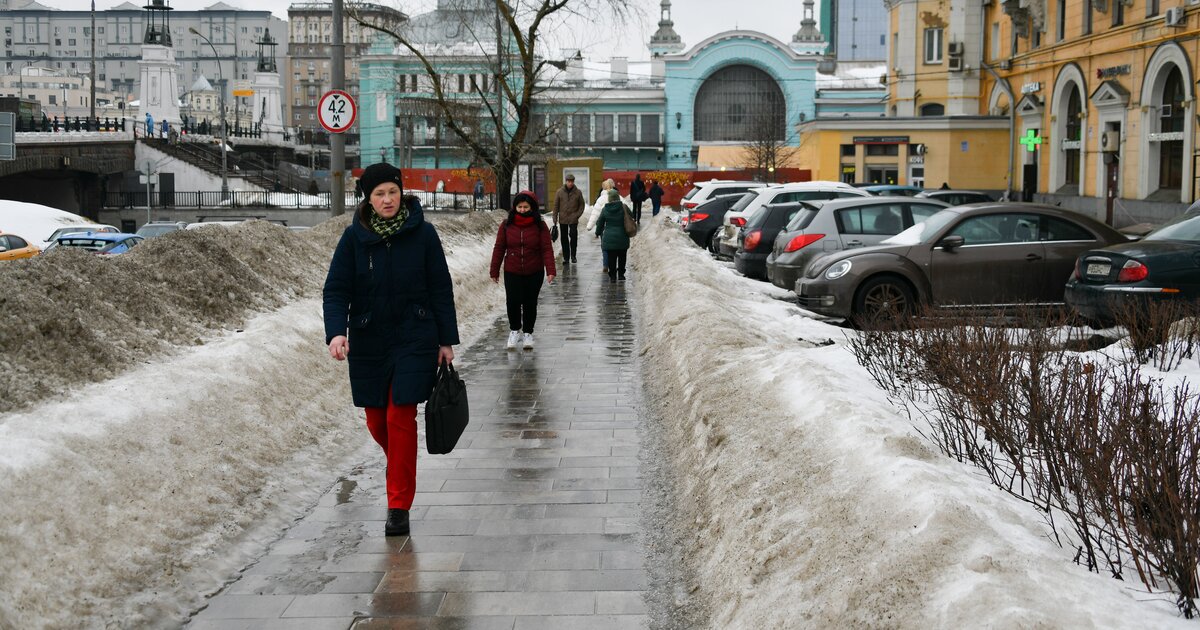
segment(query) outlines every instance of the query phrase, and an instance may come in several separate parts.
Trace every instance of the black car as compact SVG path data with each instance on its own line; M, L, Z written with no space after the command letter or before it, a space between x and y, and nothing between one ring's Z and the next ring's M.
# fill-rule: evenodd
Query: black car
M739 246L734 256L735 269L746 276L766 280L766 261L773 248L777 236L800 211L812 210L813 206L805 202L790 202L778 204L769 204L756 211L738 237Z
M953 190L928 190L915 195L916 198L934 199L945 203L951 206L957 206L978 203L985 203L994 201L993 197L988 194L975 191Z
M715 252L717 244L718 232L722 226L725 215L731 207L748 193L742 193L738 194L726 195L713 198L688 211L684 223L684 230L696 244Z
M1110 324L1116 322L1118 313L1136 306L1138 300L1200 300L1200 210L1190 210L1147 234L1142 240L1084 252L1077 260L1074 274L1066 285L1065 301L1079 314L1097 324Z

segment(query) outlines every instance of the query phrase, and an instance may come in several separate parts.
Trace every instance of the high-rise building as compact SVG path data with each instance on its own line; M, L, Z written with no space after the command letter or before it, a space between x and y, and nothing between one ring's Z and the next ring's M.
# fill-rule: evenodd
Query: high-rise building
M178 84L182 90L204 75L220 88L220 79L224 79L228 103L233 106L232 88L240 84L250 86L257 61L257 42L268 28L277 33L285 32L287 24L267 11L246 11L219 2L199 11L172 10L169 29L176 60L180 65ZM4 75L19 75L23 68L36 67L60 70L66 74L87 75L91 70L92 16L91 11L59 10L35 1L22 4L19 0L10 0L13 8L0 13L0 26L4 32ZM146 26L146 10L130 2L95 13L96 85L112 92L118 103L139 99L139 62ZM190 33L193 28L213 42L211 48L199 37Z
M819 28L828 43L828 54L836 56L839 61L887 61L887 51L888 13L878 0L821 0Z

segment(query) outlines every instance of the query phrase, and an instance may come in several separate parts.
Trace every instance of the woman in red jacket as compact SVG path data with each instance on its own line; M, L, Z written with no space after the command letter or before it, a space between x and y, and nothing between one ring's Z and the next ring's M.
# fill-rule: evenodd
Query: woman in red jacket
M531 191L522 191L513 198L513 208L499 229L492 256L490 275L493 281L499 283L500 263L504 262L504 281L510 330L507 342L507 349L515 349L520 342L526 350L534 347L533 333L537 314L537 302L544 276L552 284L556 274L553 249L549 230L540 216L537 197Z

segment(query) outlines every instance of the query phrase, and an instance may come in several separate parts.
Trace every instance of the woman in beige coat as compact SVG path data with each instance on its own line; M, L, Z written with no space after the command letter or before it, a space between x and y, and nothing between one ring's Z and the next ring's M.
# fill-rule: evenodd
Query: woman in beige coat
M615 181L609 177L602 184L602 189L595 203L588 211L587 230L588 233L594 233L596 225L604 207L608 202L608 191L615 188ZM602 249L603 261L603 273L607 274L609 271L608 251Z

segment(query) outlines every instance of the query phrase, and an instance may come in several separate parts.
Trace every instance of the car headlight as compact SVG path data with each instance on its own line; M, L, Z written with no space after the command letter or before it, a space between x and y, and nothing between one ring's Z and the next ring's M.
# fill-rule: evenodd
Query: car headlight
M835 280L847 274L852 269L852 262L849 260L844 260L834 264L825 272L824 277L829 280Z

